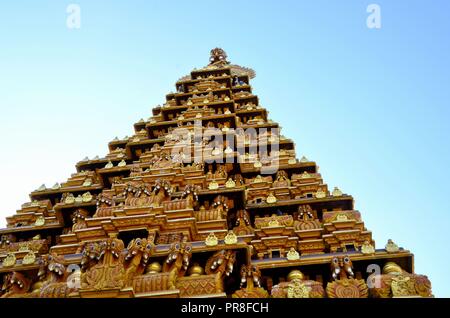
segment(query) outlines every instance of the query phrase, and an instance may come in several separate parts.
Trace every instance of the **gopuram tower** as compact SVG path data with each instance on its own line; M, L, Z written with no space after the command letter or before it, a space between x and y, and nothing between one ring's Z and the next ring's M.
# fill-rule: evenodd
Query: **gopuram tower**
M250 80L256 76L254 70L229 63L223 49L212 49L209 64L176 81L176 92L167 94L163 104L154 108L150 117L134 123L134 136L114 139L108 144L109 152L105 157L86 158L77 163L75 172L64 182L48 187L43 185L30 194L30 200L13 215L7 218L7 227L0 230L0 263L1 297L176 297L297 298L320 297L338 298L349 297L432 297L431 284L426 276L414 273L413 254L390 241L377 249L371 233L365 226L360 212L355 210L353 197L337 188L330 189L323 180L316 164L305 157L297 159L294 142L281 134L279 124L269 119L267 111L252 92Z

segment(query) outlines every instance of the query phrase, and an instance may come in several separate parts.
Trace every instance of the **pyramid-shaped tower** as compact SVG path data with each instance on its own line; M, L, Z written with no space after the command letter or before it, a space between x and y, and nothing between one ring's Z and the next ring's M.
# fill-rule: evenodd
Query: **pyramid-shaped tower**
M67 181L49 188L44 185L29 195L31 200L7 220L7 227L0 230L0 273L2 281L1 297L294 297L432 297L431 285L426 276L414 274L413 254L391 241L376 250L371 232L366 229L359 211L355 210L352 196L341 192L338 188L330 189L323 180L316 164L304 157L297 160L293 141L280 134L280 126L268 118L268 111L260 105L258 97L252 93L250 81L255 75L254 70L229 63L223 49L212 49L209 64L176 81L176 92L167 95L164 104L153 109L151 118L135 123L133 137L117 138L109 143L109 152L105 157L85 158L76 165L77 170Z

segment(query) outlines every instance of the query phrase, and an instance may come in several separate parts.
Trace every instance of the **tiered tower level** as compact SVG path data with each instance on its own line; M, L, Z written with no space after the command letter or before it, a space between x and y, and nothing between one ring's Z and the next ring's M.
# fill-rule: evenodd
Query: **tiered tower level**
M293 141L281 135L279 125L268 118L268 112L253 93L250 81L256 74L253 70L228 63L224 50L212 49L209 65L193 72L176 83L176 93L168 94L163 105L156 107L148 120L141 120L134 125L135 135L110 141L108 154L102 158L84 159L76 165L77 171L65 182L48 188L44 185L30 194L31 200L7 220L7 227L0 230L0 272L2 284L0 295L6 297L404 297L432 297L431 285L426 276L414 274L413 255L390 240L384 247L376 249L371 232L367 230L351 196L336 188L330 190L322 179L316 163L305 158L297 159Z

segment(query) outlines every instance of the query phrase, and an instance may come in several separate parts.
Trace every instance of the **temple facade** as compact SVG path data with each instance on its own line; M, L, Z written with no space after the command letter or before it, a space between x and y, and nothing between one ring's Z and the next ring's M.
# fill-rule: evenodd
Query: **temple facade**
M294 298L323 297L333 298L402 297L432 297L431 284L426 276L415 273L413 254L390 240L377 249L371 231L365 227L361 213L355 209L353 197L337 188L330 189L324 181L315 162L296 155L294 142L281 134L280 125L268 118L268 112L253 93L250 81L256 75L252 69L229 63L223 49L212 49L208 66L193 71L176 82L175 91L168 94L163 104L154 108L150 117L134 124L134 136L111 140L107 156L84 159L77 163L75 172L64 182L48 187L43 185L30 194L30 200L13 215L7 218L7 227L0 230L0 263L1 297L173 297Z

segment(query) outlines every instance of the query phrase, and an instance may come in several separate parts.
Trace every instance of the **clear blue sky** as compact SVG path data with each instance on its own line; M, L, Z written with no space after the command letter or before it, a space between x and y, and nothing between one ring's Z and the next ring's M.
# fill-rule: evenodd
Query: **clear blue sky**
M230 62L254 68L258 74L252 85L263 106L269 109L271 118L281 123L285 135L296 140L297 154L318 162L323 176L331 187L338 186L346 193L354 195L357 209L361 211L367 227L372 230L378 247L383 247L388 238L415 253L416 272L429 275L437 296L450 296L450 281L448 272L450 216L448 187L450 155L449 101L450 97L449 61L450 57L450 1L401 0L391 1L169 1L41 1L4 1L0 6L0 133L2 137L0 226L5 226L4 216L13 214L27 198L27 194L44 182L49 186L65 180L73 172L75 163L86 156L106 155L108 142L116 136L132 135L132 123L149 116L152 107L164 101L165 94L174 89L174 82L193 68L207 65L210 49L219 46L227 50ZM366 27L367 7L372 2L381 6L381 29L370 29ZM81 29L68 29L66 7L71 3L79 4L81 9Z

